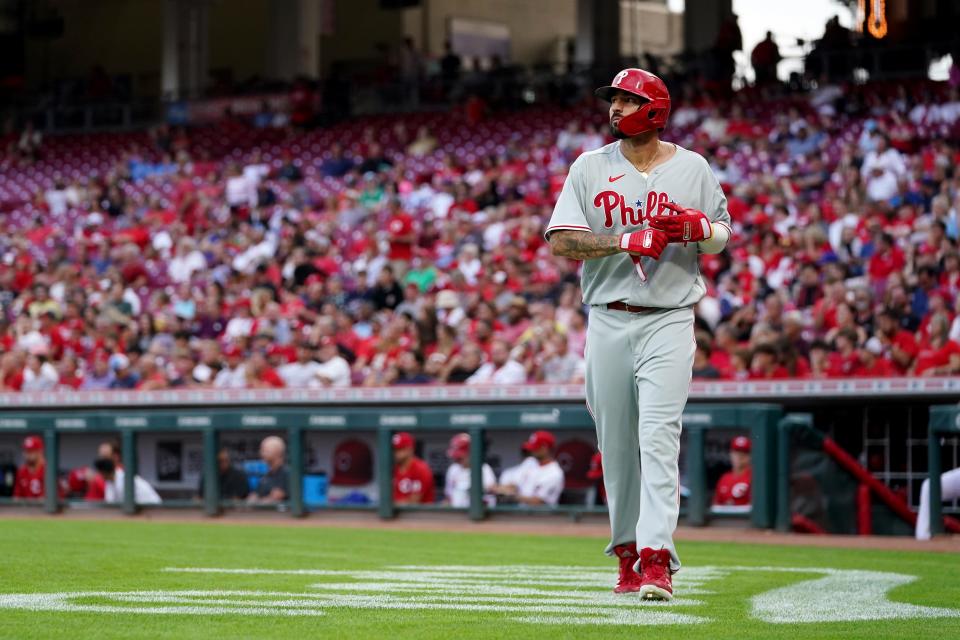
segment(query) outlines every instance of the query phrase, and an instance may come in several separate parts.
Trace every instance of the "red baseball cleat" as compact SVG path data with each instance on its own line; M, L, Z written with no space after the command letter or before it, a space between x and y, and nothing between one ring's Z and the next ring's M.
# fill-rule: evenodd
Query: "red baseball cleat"
M648 547L640 550L640 562L641 570L639 591L642 599L659 600L670 600L673 596L670 563L671 559L670 552L665 549L655 550Z
M617 583L614 589L614 593L618 594L627 593L634 593L640 591L641 586L640 575L635 571L634 566L638 558L636 546L635 542L631 542L615 546L613 550L619 561L619 573Z

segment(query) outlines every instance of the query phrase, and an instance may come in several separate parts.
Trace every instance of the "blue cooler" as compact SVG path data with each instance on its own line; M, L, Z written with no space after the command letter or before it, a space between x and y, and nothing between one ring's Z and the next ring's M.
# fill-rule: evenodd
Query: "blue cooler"
M328 491L328 479L326 474L305 474L303 480L303 499L305 507L315 507L326 506L328 502L327 489Z

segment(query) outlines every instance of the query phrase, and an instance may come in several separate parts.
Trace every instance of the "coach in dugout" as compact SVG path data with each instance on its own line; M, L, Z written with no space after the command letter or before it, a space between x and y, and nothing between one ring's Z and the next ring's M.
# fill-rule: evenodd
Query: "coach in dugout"
M22 447L25 460L24 464L17 469L13 493L13 499L38 499L44 497L45 489L44 483L45 467L44 448L42 438L35 436L29 436L24 439Z
M222 448L218 453L217 459L218 465L220 500L246 500L250 494L248 478L240 469L233 465L230 453L227 448ZM202 476L198 488L198 495L200 499L204 499L204 480Z
M714 506L729 507L742 507L751 505L751 486L752 478L751 455L751 440L745 436L737 436L731 441L730 454L731 470L723 474L718 481L713 502Z
M289 494L289 473L285 465L285 442L277 436L268 436L261 442L260 451L261 458L267 465L269 471L260 479L255 491L248 496L248 502L254 504L275 504L285 501Z
M565 480L563 471L553 456L557 440L550 431L539 430L532 433L522 448L528 455L520 465L504 470L500 479L500 483L491 489L494 494L508 501L513 500L522 505L543 505L556 506L563 491Z
M411 434L406 432L401 432L394 434L392 441L394 452L393 496L395 504L432 504L435 500L435 483L431 469L424 461L414 455L415 440Z

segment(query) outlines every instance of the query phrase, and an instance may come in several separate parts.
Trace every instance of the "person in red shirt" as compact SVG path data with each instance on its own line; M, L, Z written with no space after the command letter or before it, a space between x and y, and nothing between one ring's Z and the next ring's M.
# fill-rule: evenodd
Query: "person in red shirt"
M960 345L955 341L949 339L950 322L947 316L941 312L932 316L929 325L929 339L919 348L914 365L914 374L922 376L950 375L960 372Z
M757 345L751 357L749 379L784 379L790 377L789 371L779 363L779 355L776 348L771 344L764 343Z
M880 293L885 289L887 280L890 274L902 271L906 263L903 251L896 247L893 237L886 233L882 233L878 239L876 251L868 261L868 271L871 282L877 292Z
M87 489L83 499L90 501L103 501L105 498L105 480L102 475L88 468L87 482ZM99 444L96 459L104 459L108 458L113 461L115 469L122 470L123 468L119 444L111 441L107 441Z
M884 355L892 364L897 374L902 375L906 374L918 353L918 346L912 333L903 329L899 322L899 314L895 309L886 308L877 313L877 327L876 336L884 347Z
M720 478L715 489L713 504L720 506L747 506L751 504L751 485L752 479L751 456L751 440L745 436L737 436L732 441L730 451L731 470L723 474Z
M415 442L413 436L406 432L401 432L394 435L392 440L394 451L393 497L396 504L431 504L435 502L435 483L432 471L424 461L414 455L414 448Z
M395 271L400 265L399 278L405 273L407 266L413 257L413 251L417 238L413 218L401 209L399 202L391 204L391 215L387 223L389 235L389 258L393 263L400 262L404 264L395 266Z
M27 436L23 443L23 448L25 463L18 468L16 474L13 497L24 499L38 499L44 497L44 486L45 464L43 442L41 438L36 436Z

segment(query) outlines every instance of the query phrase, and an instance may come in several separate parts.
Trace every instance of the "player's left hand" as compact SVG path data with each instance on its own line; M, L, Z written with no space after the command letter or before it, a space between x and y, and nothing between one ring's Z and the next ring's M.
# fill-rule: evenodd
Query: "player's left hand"
M670 242L697 242L708 239L712 236L712 226L705 213L692 208L685 208L671 202L663 203L663 206L675 212L677 215L664 215L656 216L650 219L649 226L667 233Z

